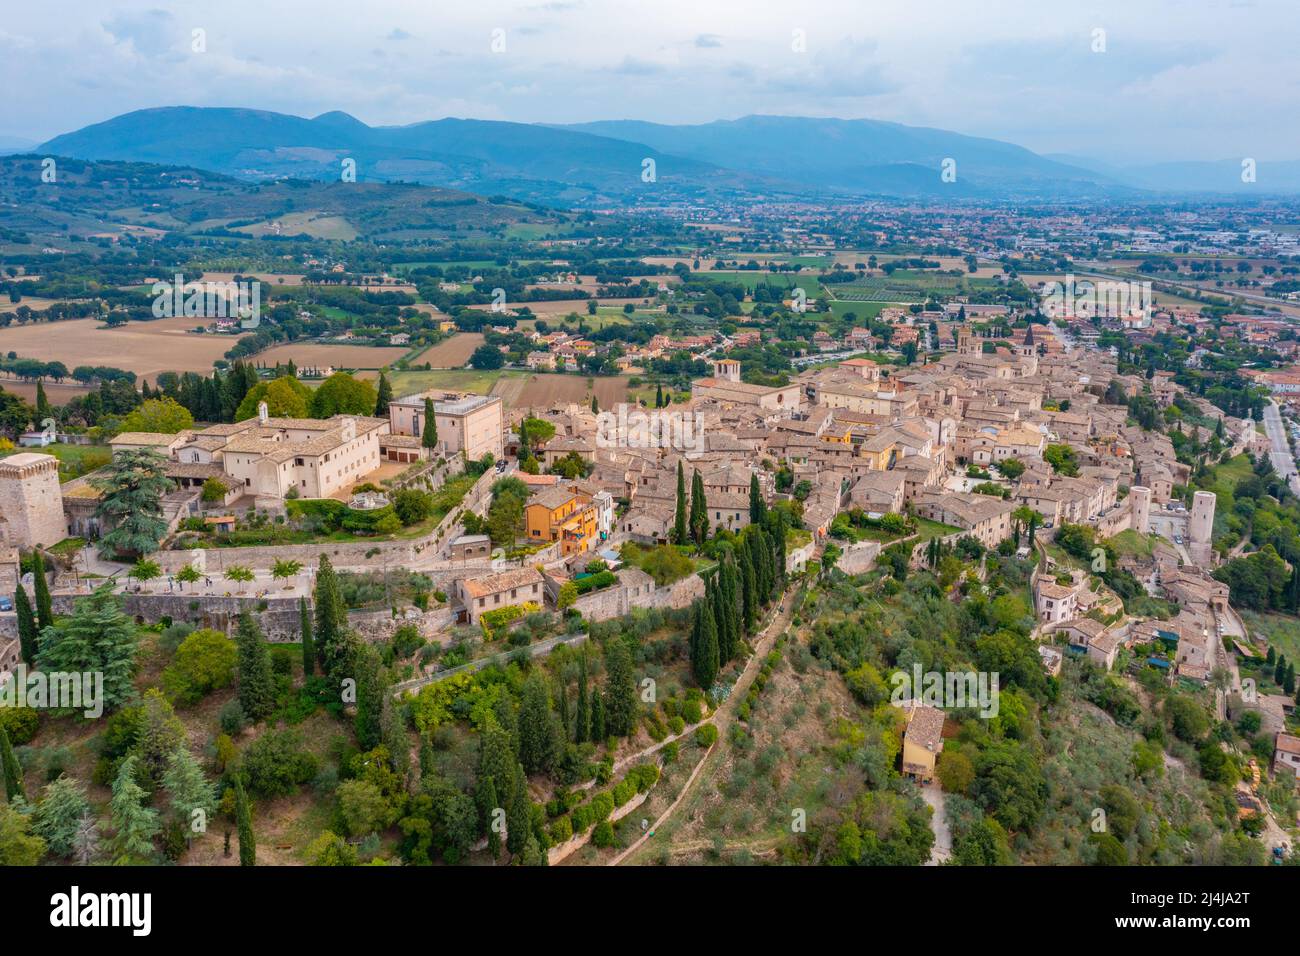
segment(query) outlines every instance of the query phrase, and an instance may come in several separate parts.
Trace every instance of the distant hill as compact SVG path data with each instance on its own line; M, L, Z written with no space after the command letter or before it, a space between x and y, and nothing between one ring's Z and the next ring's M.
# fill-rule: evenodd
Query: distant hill
M1242 158L1214 161L1176 161L1152 164L1113 166L1090 158L1061 155L1052 158L1090 169L1137 188L1156 191L1216 194L1241 194L1262 193L1291 194L1300 193L1300 161L1284 161L1258 160L1255 165L1255 182L1242 182Z
M207 169L246 179L297 177L338 181L344 159L355 160L358 181L408 181L560 205L585 205L632 199L650 191L642 179L643 159L655 159L659 190L716 191L722 193L738 190L734 172L691 160L673 160L643 146L589 134L516 123L445 119L400 127L370 127L344 113L332 112L310 119L257 110L214 108L171 107L132 112L55 138L39 147L39 152L82 158L168 163Z
M304 178L337 180L343 160L355 160L359 181L410 181L561 206L586 206L697 197L741 199L835 196L1083 197L1132 193L1134 188L1094 171L1049 159L1012 144L939 130L873 121L760 116L689 126L670 126L634 121L606 121L569 127L447 118L400 127L371 127L344 113L332 112L310 119L264 111L227 108L168 107L134 112L57 137L39 147L39 152L83 158L166 163L208 169L244 179ZM956 183L942 182L941 163L956 159ZM642 180L646 159L654 161L655 181Z
M1048 159L1013 144L940 130L864 119L850 120L757 115L699 125L671 126L635 121L605 121L562 127L608 137L643 143L668 153L843 193L866 193L943 195L945 189L972 195L1048 196L1079 197L1132 191L1102 174ZM943 183L939 173L945 159L955 159L956 183Z
M410 183L314 181L289 179L258 183L192 167L136 162L79 160L55 156L56 182L41 181L43 153L0 157L0 229L44 235L79 237L151 231L293 237L299 235L329 239L365 238L399 240L448 235L499 234L509 227L526 223L563 229L572 217L540 207L530 208L507 199L488 199L458 191Z

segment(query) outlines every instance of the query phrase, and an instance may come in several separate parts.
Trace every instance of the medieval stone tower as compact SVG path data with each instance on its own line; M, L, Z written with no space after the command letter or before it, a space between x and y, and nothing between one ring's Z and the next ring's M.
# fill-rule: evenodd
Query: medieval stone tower
M741 381L741 370L739 361L730 359L721 359L713 361L714 371L714 377L719 380L737 382Z
M1213 524L1217 499L1214 493L1206 491L1198 491L1194 493L1189 525L1189 550L1196 561L1202 564L1208 557L1212 540Z
M1131 510L1131 526L1137 533L1145 535L1150 531L1150 508L1152 496L1151 489L1143 486L1132 486L1129 491L1129 498Z
M38 545L50 547L67 537L57 459L49 454L21 453L0 460L0 539L7 538L9 544L26 549Z

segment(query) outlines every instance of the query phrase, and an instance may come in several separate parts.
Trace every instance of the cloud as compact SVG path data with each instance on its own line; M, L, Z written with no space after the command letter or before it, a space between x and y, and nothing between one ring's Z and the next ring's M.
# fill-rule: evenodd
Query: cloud
M707 49L712 48L719 48L723 46L722 39L719 35L710 33L699 34L695 39L694 44L697 48Z
M386 39L393 41L404 41L412 38L412 34L399 27L395 27L387 36Z

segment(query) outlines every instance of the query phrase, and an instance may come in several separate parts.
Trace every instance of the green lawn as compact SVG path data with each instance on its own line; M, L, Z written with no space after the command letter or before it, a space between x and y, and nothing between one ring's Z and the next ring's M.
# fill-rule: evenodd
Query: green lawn
M1152 555L1158 536L1154 535L1142 536L1130 528L1110 538L1109 543L1118 556L1134 555L1139 557L1148 558Z
M106 445L79 445L57 443L41 448L25 448L19 447L9 451L0 451L0 458L15 454L27 452L54 455L60 462L60 480L66 482L94 470L108 463L111 458L111 449Z
M1289 661L1300 659L1300 618L1278 613L1259 613L1241 609L1240 614L1252 636L1266 639L1279 654L1285 655Z
M488 394L502 373L502 370L451 369L407 370L390 373L394 395L399 396L412 394L434 388Z

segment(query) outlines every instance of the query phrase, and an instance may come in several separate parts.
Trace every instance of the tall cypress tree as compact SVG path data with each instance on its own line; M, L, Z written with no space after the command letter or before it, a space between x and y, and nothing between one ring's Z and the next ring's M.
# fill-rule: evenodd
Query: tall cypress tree
M313 675L316 663L316 655L312 633L312 616L305 595L300 600L300 630L302 646L301 650L304 673L304 679L309 678Z
M425 398L424 414L425 418L422 434L422 447L432 450L437 447L438 441L435 407L432 398Z
M590 722L587 665L585 646L580 653L578 679L573 738L576 744L586 742L589 734Z
M378 417L387 417L389 413L389 405L392 401L393 395L391 384L387 378L386 373L381 370L377 386L377 400L374 414Z
M746 540L742 538L741 545L737 550L738 568L740 575L743 625L746 634L752 633L757 619L758 602L756 577L751 552Z
M35 607L38 630L42 631L54 623L51 598L42 554L39 549L33 552L32 565L34 581Z
M21 766L16 757L8 734L4 724L0 721L0 770L3 774L4 794L6 803L11 803L17 798L25 795L23 787Z
M760 524L766 517L766 505L761 493L757 473L752 473L749 492L749 504L750 524Z
M22 658L30 668L35 666L38 647L38 631L36 619L26 591L20 581L15 592L15 606L17 617L17 624Z
M706 691L712 687L716 681L719 668L717 632L711 606L712 600L709 589L706 587L706 597L695 604L694 631L692 638L692 671L698 685Z
M609 734L605 717L605 707L603 695L595 692L592 696L591 712L590 739L595 742L603 743Z
M684 545L688 543L689 531L687 521L686 498L683 463L679 460L677 466L676 506L673 539L675 544Z
M327 664L336 645L344 639L343 632L346 625L346 614L337 577L327 556L321 555L314 589L315 621L314 644L318 662L323 672L328 673Z
M693 473L690 508L690 533L696 545L701 546L708 536L708 509L703 482L697 468Z
M635 729L637 705L631 655L626 643L619 637L607 644L606 655L606 671L607 675L605 695L604 720L609 734L623 737L630 736Z
M259 721L275 710L275 692L271 663L261 630L248 612L240 614L236 635L236 641L238 649L238 698L243 712L251 721Z
M251 810L247 796L240 778L236 775L234 784L236 797L236 815L239 843L240 866L256 866L256 841L251 819Z
M719 663L721 667L734 658L738 649L738 634L736 628L737 620L734 589L734 566L730 557L725 555L718 569L717 599L715 617L718 629Z

